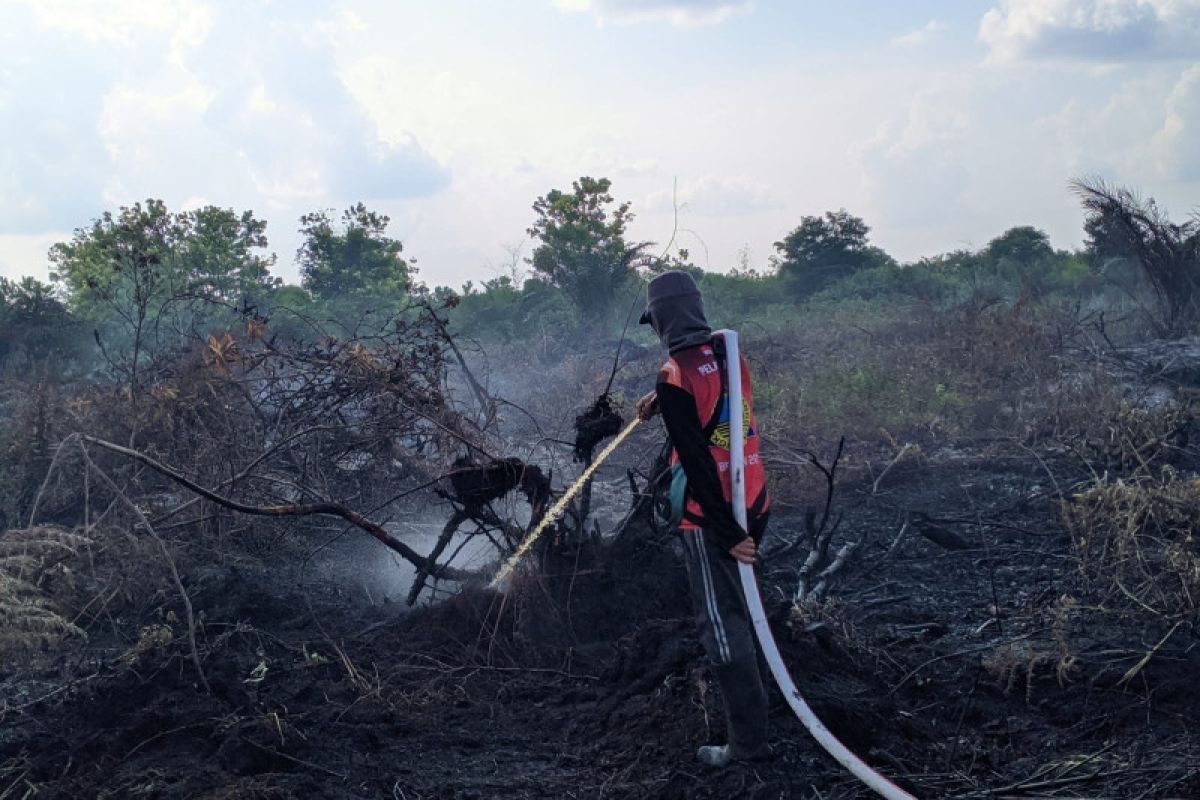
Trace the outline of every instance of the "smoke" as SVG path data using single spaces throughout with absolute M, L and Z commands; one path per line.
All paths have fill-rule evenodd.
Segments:
M 332 541 L 328 541 L 312 556 L 305 583 L 328 584 L 350 593 L 355 600 L 373 605 L 390 606 L 399 611 L 407 608 L 406 598 L 416 575 L 414 567 L 374 540 L 355 531 L 350 531 Z M 420 552 L 427 553 L 432 550 L 445 524 L 447 515 L 428 511 L 412 511 L 401 515 L 399 519 L 388 526 L 392 534 Z M 461 569 L 481 570 L 498 559 L 497 551 L 485 536 L 459 532 L 452 541 L 445 554 L 459 553 L 452 564 Z M 458 583 L 442 582 L 435 596 L 440 599 L 443 591 L 458 589 Z M 427 602 L 431 596 L 428 588 L 437 585 L 431 579 L 419 602 Z

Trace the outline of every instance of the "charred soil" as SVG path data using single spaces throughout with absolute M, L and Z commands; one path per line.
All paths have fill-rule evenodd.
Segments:
M 0 797 L 405 798 L 721 797 L 852 798 L 872 796 L 820 750 L 773 691 L 773 759 L 713 772 L 693 761 L 696 746 L 722 739 L 721 706 L 696 639 L 673 543 L 636 524 L 614 540 L 544 554 L 540 571 L 527 571 L 502 594 L 472 587 L 445 601 L 402 614 L 324 586 L 300 585 L 269 565 L 195 566 L 183 575 L 200 615 L 203 667 L 212 693 L 203 692 L 178 636 L 154 636 L 154 630 L 179 628 L 182 610 L 164 596 L 138 643 L 117 654 L 97 630 L 84 658 L 32 681 L 6 676 L 0 739 Z M 1073 468 L 1067 458 L 1035 457 L 1019 447 L 987 443 L 905 462 L 878 484 L 865 480 L 843 487 L 844 536 L 863 539 L 863 552 L 826 603 L 794 608 L 795 558 L 768 561 L 762 571 L 775 631 L 803 694 L 846 744 L 919 797 L 1034 797 L 1183 798 L 1200 796 L 1200 709 L 1193 686 L 1200 662 L 1195 626 L 1176 625 L 1165 638 L 1128 615 L 1088 611 L 1055 483 L 1068 484 Z M 773 523 L 776 540 L 802 524 L 781 509 Z

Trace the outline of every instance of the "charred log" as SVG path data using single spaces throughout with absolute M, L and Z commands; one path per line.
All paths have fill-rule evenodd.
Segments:
M 532 507 L 535 518 L 544 510 L 550 494 L 550 481 L 538 467 L 525 464 L 521 459 L 513 457 L 495 460 L 485 464 L 478 464 L 465 456 L 455 460 L 449 480 L 452 488 L 452 498 L 463 505 L 469 517 L 478 518 L 487 504 L 504 496 L 513 490 L 520 490 Z

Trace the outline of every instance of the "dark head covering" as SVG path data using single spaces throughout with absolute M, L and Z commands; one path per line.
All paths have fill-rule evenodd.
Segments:
M 701 292 L 690 273 L 679 271 L 668 271 L 654 278 L 648 286 L 648 300 L 647 307 L 640 320 L 641 324 L 649 324 L 671 353 L 707 342 L 712 338 L 712 332 L 706 320 Z

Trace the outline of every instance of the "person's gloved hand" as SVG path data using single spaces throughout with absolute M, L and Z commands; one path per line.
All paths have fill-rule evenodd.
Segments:
M 646 422 L 660 412 L 656 391 L 651 391 L 640 399 L 637 404 L 637 411 L 638 417 L 641 421 Z
M 754 565 L 757 560 L 757 548 L 755 542 L 751 537 L 748 536 L 728 551 L 729 553 L 738 562 L 750 565 Z

